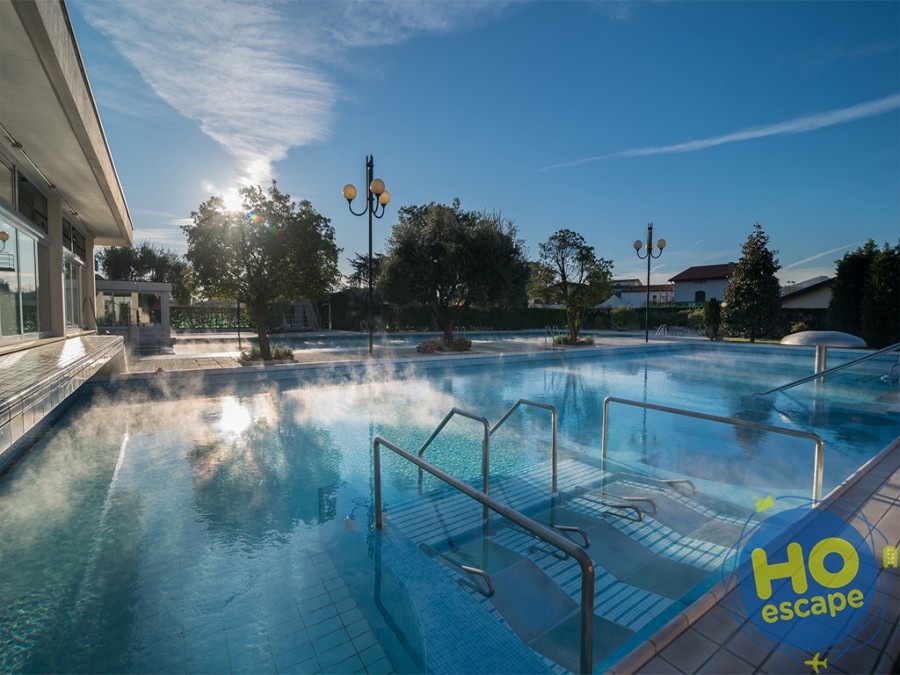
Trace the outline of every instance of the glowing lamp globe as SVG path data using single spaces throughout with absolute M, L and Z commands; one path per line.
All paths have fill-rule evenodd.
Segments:
M 659 239 L 657 243 L 657 248 L 660 250 L 664 249 L 666 245 L 666 240 L 664 239 Z
M 378 178 L 374 178 L 369 187 L 370 191 L 377 196 L 380 196 L 385 190 L 385 186 L 384 181 Z
M 344 186 L 342 191 L 343 197 L 350 203 L 357 195 L 357 191 L 356 187 L 352 184 L 348 184 Z
M 383 206 L 387 205 L 390 201 L 390 193 L 385 190 L 379 195 L 378 200 L 379 204 Z
M 643 245 L 642 241 L 636 239 L 633 245 L 633 246 L 636 251 L 640 251 Z

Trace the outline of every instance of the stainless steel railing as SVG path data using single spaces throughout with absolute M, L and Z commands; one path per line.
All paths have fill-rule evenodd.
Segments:
M 487 419 L 480 415 L 455 407 L 447 414 L 419 449 L 417 454 L 422 459 L 426 450 L 454 416 L 458 415 L 479 422 L 483 426 L 482 451 L 482 469 L 483 491 L 485 495 L 489 494 L 490 488 L 490 438 L 497 430 L 520 406 L 529 406 L 548 410 L 551 414 L 551 489 L 553 493 L 557 493 L 558 475 L 558 415 L 556 409 L 551 405 L 524 399 L 519 399 L 507 410 L 496 424 L 492 427 Z M 421 467 L 418 472 L 418 487 L 421 494 L 423 487 L 423 472 Z M 483 511 L 483 518 L 488 519 L 488 512 L 486 507 Z
M 615 403 L 698 419 L 741 427 L 809 440 L 815 443 L 813 474 L 813 499 L 817 501 L 821 499 L 822 493 L 824 450 L 824 442 L 821 437 L 813 433 L 769 425 L 733 418 L 723 417 L 692 411 L 614 397 L 605 397 L 603 407 L 602 436 L 602 458 L 606 459 L 608 450 L 609 404 Z
M 582 579 L 581 588 L 580 673 L 591 673 L 593 664 L 593 630 L 595 577 L 593 562 L 584 549 L 565 537 L 555 533 L 551 529 L 477 490 L 414 454 L 377 435 L 373 443 L 374 500 L 375 518 L 374 529 L 380 531 L 385 529 L 382 507 L 381 470 L 381 447 L 383 446 L 467 496 L 524 529 L 543 541 L 575 559 L 579 565 Z
M 558 482 L 558 413 L 554 406 L 547 404 L 524 399 L 519 399 L 513 404 L 493 427 L 489 430 L 489 436 L 492 436 L 497 430 L 512 414 L 516 410 L 521 406 L 529 406 L 547 410 L 551 413 L 551 436 L 552 440 L 551 455 L 551 470 L 552 474 L 551 481 L 551 492 L 555 494 L 558 490 L 557 486 Z
M 896 343 L 888 347 L 875 351 L 842 364 L 821 371 L 814 374 L 764 392 L 754 392 L 752 396 L 764 396 L 803 384 L 860 363 L 879 355 L 900 349 L 900 343 Z
M 489 495 L 490 479 L 490 424 L 487 419 L 482 416 L 469 412 L 455 406 L 442 420 L 418 451 L 418 456 L 422 458 L 426 450 L 453 417 L 457 415 L 474 420 L 482 424 L 483 428 L 482 451 L 482 467 L 483 491 L 485 495 Z M 418 488 L 421 495 L 423 487 L 423 472 L 420 466 L 418 473 Z M 483 519 L 487 520 L 489 516 L 487 507 L 483 507 Z

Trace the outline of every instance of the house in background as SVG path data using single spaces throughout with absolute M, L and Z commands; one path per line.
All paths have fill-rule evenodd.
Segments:
M 629 306 L 637 308 L 646 306 L 648 287 L 638 279 L 621 279 L 612 281 L 614 295 L 599 306 L 608 307 Z M 675 285 L 671 284 L 650 284 L 650 305 L 673 303 L 675 295 Z
M 834 278 L 824 277 L 817 277 L 810 280 L 789 286 L 782 289 L 782 308 L 812 309 L 817 308 L 822 309 L 827 308 L 831 300 Z
M 732 275 L 735 263 L 730 261 L 729 263 L 691 267 L 668 280 L 675 284 L 674 299 L 675 304 L 692 304 L 701 303 L 714 298 L 720 300 L 724 298 L 724 290 Z

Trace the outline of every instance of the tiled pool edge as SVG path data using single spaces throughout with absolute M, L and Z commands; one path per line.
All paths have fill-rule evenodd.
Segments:
M 717 585 L 617 663 L 605 671 L 610 675 L 621 675 L 637 672 L 685 633 L 712 609 L 721 603 L 729 589 L 724 581 Z M 900 436 L 874 456 L 824 498 L 827 500 L 839 499 L 877 468 L 895 452 L 900 452 Z M 900 656 L 900 629 L 895 626 L 884 651 L 872 672 L 890 672 L 894 664 Z M 870 491 L 868 498 L 872 496 Z

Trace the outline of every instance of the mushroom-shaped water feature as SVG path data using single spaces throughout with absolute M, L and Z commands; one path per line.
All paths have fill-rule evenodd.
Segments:
M 784 345 L 809 346 L 815 346 L 815 374 L 826 369 L 827 347 L 848 348 L 864 348 L 868 346 L 862 338 L 846 333 L 835 331 L 801 331 L 784 337 L 780 343 Z

